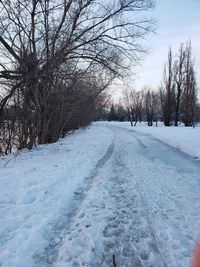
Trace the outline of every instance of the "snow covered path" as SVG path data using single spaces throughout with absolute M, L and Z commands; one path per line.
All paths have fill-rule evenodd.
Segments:
M 61 246 L 58 250 L 58 259 L 52 262 L 52 266 L 112 266 L 112 258 L 115 254 L 116 266 L 189 266 L 195 239 L 199 230 L 200 214 L 200 192 L 199 165 L 186 156 L 161 143 L 146 136 L 139 135 L 130 131 L 113 126 L 108 126 L 113 132 L 115 139 L 108 150 L 106 160 L 98 167 L 92 185 L 84 197 L 78 209 L 72 218 L 68 227 L 64 232 Z
M 90 135 L 101 132 L 102 151 L 98 143 L 96 149 L 100 152 L 92 155 L 97 161 L 86 177 L 80 181 L 78 185 L 73 187 L 74 198 L 70 200 L 70 212 L 62 211 L 52 230 L 48 232 L 48 243 L 45 243 L 44 249 L 32 249 L 32 260 L 26 265 L 26 260 L 11 261 L 9 266 L 4 257 L 0 258 L 0 267 L 23 267 L 27 266 L 42 267 L 74 267 L 78 266 L 101 267 L 113 266 L 113 254 L 117 267 L 133 267 L 148 266 L 157 267 L 168 266 L 173 267 L 190 266 L 190 261 L 195 242 L 200 232 L 200 164 L 193 159 L 173 148 L 147 135 L 139 133 L 110 124 L 101 123 L 91 126 L 95 131 L 90 131 Z M 82 155 L 83 165 L 90 166 L 87 153 Z M 73 165 L 82 161 L 77 159 Z M 82 166 L 82 173 L 86 170 Z M 2 255 L 10 253 L 4 251 Z M 54 183 L 55 189 L 59 186 Z M 8 245 L 12 248 L 12 242 Z M 98 157 L 101 151 L 102 156 Z M 77 150 L 77 158 L 79 153 Z

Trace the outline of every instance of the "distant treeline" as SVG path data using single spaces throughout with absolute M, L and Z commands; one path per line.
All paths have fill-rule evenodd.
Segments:
M 119 104 L 112 104 L 109 110 L 102 112 L 101 118 L 109 120 L 120 121 L 129 120 L 134 127 L 137 123 L 137 122 L 146 121 L 150 127 L 154 124 L 152 122 L 163 121 L 166 126 L 177 125 L 182 122 L 185 126 L 195 126 L 195 123 L 200 121 L 200 106 L 197 97 L 197 86 L 194 65 L 194 61 L 192 54 L 191 43 L 187 42 L 186 44 L 181 44 L 178 52 L 173 58 L 171 49 L 169 50 L 167 62 L 164 67 L 164 71 L 163 80 L 160 87 L 156 91 L 147 87 L 140 91 L 132 90 L 128 90 L 124 92 L 124 95 Z

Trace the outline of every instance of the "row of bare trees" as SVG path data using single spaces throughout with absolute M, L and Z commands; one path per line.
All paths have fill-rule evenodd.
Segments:
M 136 126 L 137 122 L 146 121 L 149 126 L 152 126 L 155 121 L 162 120 L 166 126 L 175 125 L 176 127 L 180 123 L 184 123 L 185 126 L 194 126 L 196 121 L 199 121 L 200 117 L 200 109 L 197 100 L 197 87 L 194 66 L 194 61 L 192 54 L 191 43 L 187 42 L 186 44 L 181 44 L 178 52 L 173 58 L 171 49 L 169 50 L 167 63 L 164 68 L 163 80 L 160 88 L 156 91 L 154 91 L 150 88 L 145 88 L 139 91 L 133 89 L 125 91 L 121 104 L 116 105 L 112 105 L 108 114 L 108 120 L 118 120 L 122 121 L 128 119 L 131 123 L 132 126 Z
M 140 91 L 133 90 L 129 91 L 125 91 L 124 95 L 123 100 L 124 105 L 127 111 L 128 116 L 132 126 L 136 126 L 137 123 L 143 121 L 147 121 L 148 125 L 152 126 L 154 121 L 158 121 L 160 112 L 160 103 L 159 94 L 147 87 Z
M 136 126 L 138 122 L 146 121 L 149 126 L 153 126 L 153 122 L 157 122 L 160 118 L 160 98 L 159 93 L 154 91 L 147 87 L 142 90 L 138 91 L 137 91 L 133 89 L 124 91 L 123 97 L 120 102 L 119 104 L 112 104 L 109 111 L 107 113 L 107 119 L 110 121 L 124 121 L 128 120 L 131 122 L 131 126 Z
M 194 60 L 192 56 L 192 52 L 191 43 L 187 42 L 186 44 L 181 44 L 178 53 L 173 58 L 171 49 L 169 50 L 167 63 L 165 67 L 163 80 L 162 85 L 160 90 L 161 98 L 161 103 L 163 115 L 163 119 L 165 126 L 170 126 L 173 122 L 176 127 L 180 122 L 184 122 L 185 126 L 190 126 L 194 125 L 197 115 L 196 113 L 197 109 L 197 88 L 195 72 L 194 67 Z
M 152 31 L 153 21 L 146 17 L 146 11 L 153 7 L 153 0 L 112 0 L 108 1 L 94 0 L 0 0 L 0 140 L 0 153 L 6 154 L 12 152 L 13 148 L 20 149 L 27 147 L 31 148 L 36 145 L 55 141 L 69 131 L 87 125 L 93 120 L 100 106 L 106 103 L 105 91 L 116 77 L 118 78 L 126 74 L 131 64 L 137 62 L 144 51 L 138 41 L 148 33 Z

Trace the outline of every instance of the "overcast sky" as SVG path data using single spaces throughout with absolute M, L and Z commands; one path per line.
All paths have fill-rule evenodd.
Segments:
M 175 54 L 181 42 L 184 42 L 190 39 L 192 43 L 193 53 L 196 59 L 196 67 L 198 82 L 200 82 L 200 0 L 157 0 L 155 8 L 153 12 L 153 16 L 157 21 L 157 31 L 156 35 L 149 38 L 148 43 L 150 49 L 150 53 L 146 57 L 142 64 L 138 69 L 136 73 L 136 78 L 135 82 L 136 88 L 141 89 L 144 85 L 148 85 L 156 89 L 159 85 L 162 78 L 163 68 L 164 62 L 166 62 L 168 50 L 170 45 Z

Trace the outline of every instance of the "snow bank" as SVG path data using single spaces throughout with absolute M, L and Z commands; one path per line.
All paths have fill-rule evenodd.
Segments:
M 30 151 L 23 151 L 16 158 L 13 154 L 4 158 L 0 158 L 0 256 L 0 266 L 5 267 L 22 267 L 33 266 L 37 259 L 38 255 L 53 241 L 48 239 L 53 236 L 52 232 L 61 230 L 63 223 L 67 223 L 68 214 L 73 211 L 74 199 L 79 197 L 82 186 L 97 162 L 107 150 L 112 140 L 112 135 L 110 130 L 104 127 L 99 130 L 98 124 L 88 129 L 79 131 L 65 138 L 54 144 L 41 146 L 37 149 Z M 59 242 L 55 240 L 52 242 Z

